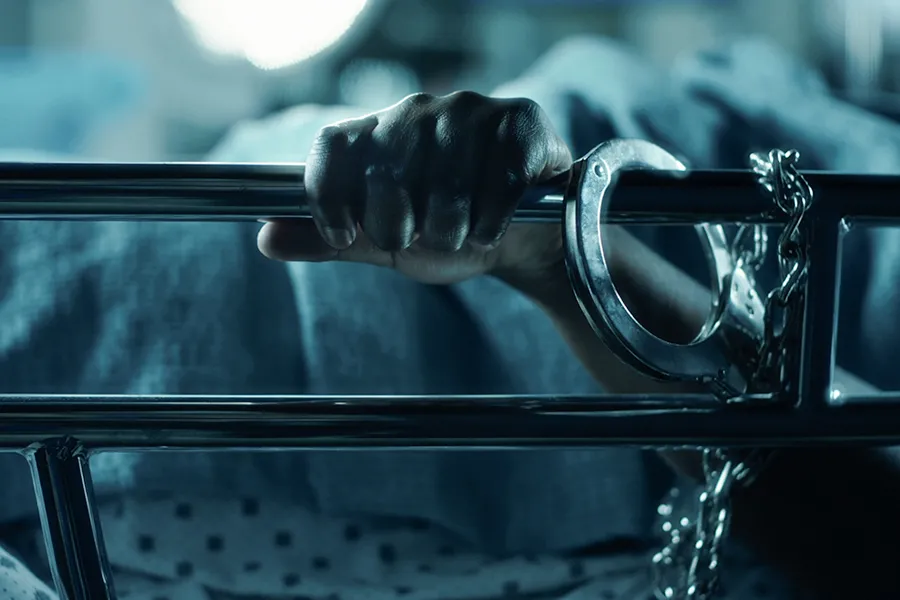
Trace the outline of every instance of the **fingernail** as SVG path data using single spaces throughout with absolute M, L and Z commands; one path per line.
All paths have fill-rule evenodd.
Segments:
M 474 240 L 470 238 L 467 241 L 470 245 L 482 251 L 488 251 L 496 249 L 499 246 L 502 239 L 496 239 L 489 242 L 485 242 L 481 240 Z
M 331 246 L 337 249 L 346 249 L 355 241 L 355 232 L 344 229 L 335 229 L 325 227 L 327 228 L 323 228 L 323 233 L 326 240 Z

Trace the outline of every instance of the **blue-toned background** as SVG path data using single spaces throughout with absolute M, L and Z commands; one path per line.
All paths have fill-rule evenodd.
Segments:
M 442 93 L 464 88 L 486 91 L 520 75 L 553 45 L 571 36 L 599 36 L 619 40 L 652 61 L 668 67 L 682 55 L 738 37 L 752 36 L 770 40 L 823 72 L 832 86 L 865 104 L 890 110 L 898 83 L 897 10 L 887 3 L 846 0 L 415 0 L 363 0 L 334 3 L 327 15 L 309 11 L 297 18 L 297 2 L 271 3 L 264 10 L 249 0 L 236 0 L 207 10 L 187 9 L 183 0 L 0 0 L 0 48 L 17 48 L 25 54 L 0 54 L 0 107 L 5 112 L 0 127 L 0 150 L 22 147 L 125 160 L 197 159 L 205 155 L 237 121 L 256 118 L 302 103 L 341 103 L 375 109 L 392 103 L 414 91 Z M 246 23 L 246 32 L 229 32 L 225 23 Z
M 46 51 L 23 52 L 8 49 L 0 53 L 0 116 L 0 148 L 25 149 L 58 153 L 82 153 L 89 136 L 105 127 L 112 126 L 119 119 L 126 119 L 131 111 L 137 110 L 144 88 L 139 64 L 101 53 Z
M 555 6 L 560 7 L 576 5 L 583 6 L 636 5 L 645 5 L 658 4 L 662 5 L 707 4 L 723 4 L 736 2 L 734 0 L 466 0 L 469 2 L 478 4 L 523 5 L 530 5 Z

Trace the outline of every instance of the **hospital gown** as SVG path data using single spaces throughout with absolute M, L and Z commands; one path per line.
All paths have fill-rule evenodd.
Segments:
M 441 600 L 510 597 L 648 599 L 652 591 L 647 561 L 658 543 L 654 507 L 673 480 L 653 453 L 618 448 L 604 449 L 469 452 L 411 451 L 191 454 L 101 454 L 92 464 L 119 595 L 143 600 L 254 597 Z M 281 264 L 264 260 L 255 250 L 255 224 L 3 223 L 0 259 L 0 384 L 4 392 L 57 393 L 402 393 L 592 393 L 598 391 L 538 308 L 487 277 L 450 287 L 423 286 L 384 269 L 348 264 Z M 749 152 L 778 146 L 799 148 L 804 166 L 867 173 L 900 171 L 900 126 L 831 99 L 821 78 L 774 48 L 751 40 L 694 56 L 663 73 L 612 42 L 586 37 L 565 42 L 496 95 L 531 97 L 542 105 L 578 155 L 612 136 L 652 139 L 701 167 L 745 167 Z M 839 358 L 846 368 L 887 389 L 897 376 L 880 358 L 900 349 L 900 333 L 891 319 L 865 320 L 895 304 L 900 235 L 869 231 L 849 237 L 844 259 L 854 264 L 843 292 Z M 44 576 L 28 471 L 17 456 L 0 455 L 6 485 L 0 486 L 0 511 L 10 555 L 0 559 L 0 599 L 51 598 L 54 594 L 27 569 Z M 300 107 L 258 122 L 239 125 L 210 158 L 231 161 L 300 161 L 318 127 L 360 113 L 351 107 Z M 732 598 L 783 598 L 791 591 L 752 557 L 735 556 L 727 565 L 726 588 Z M 695 274 L 682 249 L 691 232 L 646 233 L 648 242 Z

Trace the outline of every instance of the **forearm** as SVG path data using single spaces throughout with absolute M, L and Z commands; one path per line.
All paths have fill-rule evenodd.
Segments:
M 900 542 L 894 539 L 900 531 L 900 468 L 892 450 L 838 449 L 782 450 L 755 484 L 735 497 L 734 532 L 769 562 L 782 568 L 797 582 L 828 597 L 883 597 L 883 592 L 900 583 L 895 566 L 900 562 Z M 634 315 L 654 332 L 673 341 L 686 341 L 693 336 L 705 319 L 709 304 L 708 291 L 620 229 L 611 232 L 610 257 L 617 286 Z M 549 314 L 584 365 L 606 390 L 616 393 L 644 393 L 696 391 L 689 386 L 653 381 L 639 374 L 620 361 L 589 328 L 572 293 L 563 264 L 553 272 L 532 280 L 515 277 L 506 278 L 509 283 L 534 299 Z M 664 457 L 681 471 L 695 475 L 699 472 L 697 452 L 664 453 Z M 835 382 L 851 393 L 871 389 L 870 385 L 839 370 Z
M 633 315 L 655 334 L 671 341 L 689 341 L 704 323 L 710 305 L 709 292 L 619 227 L 610 227 L 607 236 L 609 262 L 616 286 Z M 552 268 L 530 277 L 521 273 L 500 274 L 500 278 L 529 297 L 549 315 L 566 341 L 590 373 L 609 393 L 670 393 L 679 389 L 697 391 L 697 388 L 652 380 L 628 367 L 599 339 L 585 319 L 572 290 L 564 264 L 560 262 Z

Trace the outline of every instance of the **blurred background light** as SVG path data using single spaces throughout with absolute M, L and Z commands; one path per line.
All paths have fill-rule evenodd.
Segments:
M 419 91 L 421 84 L 415 72 L 401 63 L 391 61 L 359 59 L 349 63 L 340 75 L 339 82 L 340 101 L 345 104 L 366 109 L 376 110 L 394 103 L 399 99 Z
M 242 57 L 261 69 L 270 70 L 288 67 L 318 54 L 338 41 L 351 27 L 366 7 L 366 0 L 172 0 L 175 7 L 192 28 L 203 46 L 218 54 Z
M 677 57 L 748 36 L 767 39 L 823 73 L 835 93 L 860 106 L 900 120 L 900 0 L 141 0 L 0 0 L 0 110 L 0 150 L 28 148 L 129 161 L 201 160 L 240 122 L 262 118 L 298 106 L 351 105 L 364 112 L 393 104 L 415 90 L 439 95 L 463 88 L 486 92 L 518 77 L 553 46 L 570 37 L 597 36 L 622 43 L 649 62 L 665 70 L 677 63 Z

